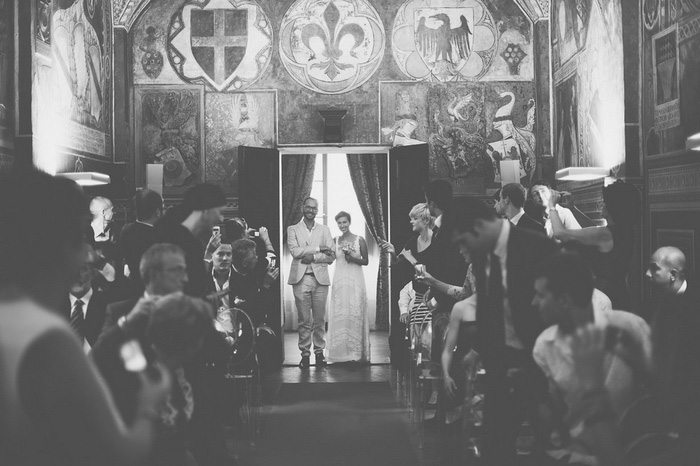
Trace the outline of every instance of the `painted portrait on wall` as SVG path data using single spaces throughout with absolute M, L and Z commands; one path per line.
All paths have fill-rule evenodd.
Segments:
M 110 4 L 100 0 L 54 0 L 52 4 L 51 39 L 53 62 L 57 75 L 57 86 L 52 96 L 57 114 L 67 116 L 66 122 L 56 122 L 64 126 L 55 132 L 61 139 L 58 144 L 69 153 L 76 152 L 80 155 L 89 155 L 101 157 L 111 157 L 111 72 L 112 42 Z
M 575 74 L 555 85 L 554 113 L 555 111 L 555 135 L 554 133 L 555 145 L 554 149 L 557 160 L 557 166 L 562 167 L 579 166 L 578 106 L 577 93 L 577 76 Z
M 145 164 L 163 164 L 164 196 L 180 196 L 188 187 L 203 181 L 204 164 L 203 151 L 204 132 L 202 123 L 204 101 L 203 90 L 200 86 L 181 85 L 177 86 L 135 86 L 134 110 L 136 167 L 137 183 L 144 184 Z
M 205 99 L 205 181 L 220 185 L 228 195 L 238 196 L 238 146 L 259 147 L 275 147 L 277 139 L 276 128 L 276 90 L 268 91 L 250 91 L 242 93 L 207 93 Z
M 385 41 L 385 31 L 380 16 L 368 0 L 298 0 L 293 3 L 285 14 L 280 27 L 280 37 L 279 48 L 281 61 L 292 78 L 301 85 L 315 92 L 326 94 L 334 94 L 345 93 L 358 87 L 367 81 L 378 68 L 384 55 Z
M 678 33 L 677 24 L 656 34 L 652 38 L 652 51 L 654 96 L 654 127 L 659 131 L 680 125 L 679 61 L 678 46 Z
M 224 0 L 197 1 L 189 0 L 173 16 L 167 33 L 168 43 L 167 52 L 169 63 L 181 79 L 188 83 L 203 84 L 214 91 L 239 90 L 247 88 L 260 78 L 269 65 L 272 53 L 273 31 L 269 19 L 259 4 L 251 0 L 242 0 L 235 2 Z M 147 28 L 144 38 L 138 37 L 142 40 L 148 37 L 149 32 Z
M 407 77 L 412 80 L 446 82 L 477 80 L 484 76 L 490 68 L 496 54 L 497 46 L 495 22 L 489 10 L 478 0 L 407 0 L 399 9 L 395 17 L 392 32 L 392 51 L 396 64 Z

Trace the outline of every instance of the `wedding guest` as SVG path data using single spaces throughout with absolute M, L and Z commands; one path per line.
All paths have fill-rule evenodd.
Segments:
M 543 214 L 545 223 L 544 224 L 547 236 L 551 238 L 555 237 L 551 217 L 552 212 L 556 211 L 563 229 L 570 230 L 577 230 L 582 228 L 574 216 L 570 209 L 563 206 L 558 203 L 554 203 L 552 211 L 549 207 L 554 196 L 555 200 L 557 195 L 553 196 L 554 190 L 545 184 L 539 182 L 531 187 L 531 192 L 533 199 L 538 206 L 545 209 Z
M 121 231 L 117 245 L 125 264 L 125 274 L 129 279 L 132 285 L 134 295 L 136 296 L 142 293 L 144 287 L 139 270 L 141 258 L 148 248 L 156 243 L 155 224 L 163 214 L 163 200 L 159 193 L 149 189 L 138 189 L 132 200 L 136 216 L 136 222 L 125 224 Z
M 670 431 L 678 433 L 682 448 L 695 455 L 696 459 L 700 456 L 700 451 L 696 442 L 700 434 L 700 322 L 700 295 L 696 281 L 686 275 L 687 262 L 684 253 L 677 248 L 668 246 L 659 248 L 652 254 L 646 274 L 647 279 L 654 289 L 654 312 L 652 320 L 653 352 L 654 356 L 653 379 L 654 398 Z
M 0 464 L 21 466 L 140 465 L 148 456 L 154 434 L 155 410 L 170 388 L 170 376 L 160 366 L 156 366 L 154 377 L 139 372 L 140 387 L 137 391 L 133 422 L 126 424 L 115 409 L 111 396 L 68 324 L 58 314 L 58 308 L 78 270 L 83 241 L 81 224 L 86 220 L 86 201 L 76 183 L 32 170 L 21 169 L 0 173 L 0 355 Z
M 575 240 L 592 247 L 593 256 L 589 259 L 597 281 L 596 286 L 611 299 L 614 310 L 630 310 L 630 298 L 627 283 L 628 272 L 636 242 L 635 229 L 641 215 L 641 198 L 636 187 L 619 179 L 614 183 L 603 188 L 603 204 L 602 215 L 608 222 L 607 226 L 601 227 L 594 226 L 581 229 L 569 229 L 560 216 L 560 197 L 556 193 L 547 199 L 552 229 L 555 238 L 562 241 Z

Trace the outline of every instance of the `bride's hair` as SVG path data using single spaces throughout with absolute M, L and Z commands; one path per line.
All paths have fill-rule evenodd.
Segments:
M 345 217 L 346 218 L 347 218 L 349 223 L 351 223 L 351 218 L 350 214 L 344 211 L 340 211 L 335 217 L 336 222 L 341 218 Z

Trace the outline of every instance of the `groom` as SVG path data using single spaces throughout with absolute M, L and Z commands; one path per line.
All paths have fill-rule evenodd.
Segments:
M 311 342 L 313 337 L 316 366 L 322 366 L 326 364 L 324 356 L 325 338 L 326 305 L 330 280 L 327 266 L 335 260 L 335 253 L 333 249 L 333 241 L 329 228 L 314 221 L 318 211 L 318 201 L 308 196 L 303 202 L 303 218 L 298 224 L 287 227 L 287 244 L 293 258 L 288 283 L 292 285 L 298 314 L 299 347 L 302 357 L 299 367 L 303 369 L 309 367 Z

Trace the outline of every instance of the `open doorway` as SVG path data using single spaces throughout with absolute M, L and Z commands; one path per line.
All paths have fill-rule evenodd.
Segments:
M 347 212 L 351 218 L 350 230 L 356 235 L 364 238 L 367 246 L 368 263 L 362 269 L 367 298 L 366 312 L 369 329 L 370 363 L 389 363 L 388 332 L 386 326 L 381 324 L 382 318 L 377 319 L 377 309 L 382 308 L 384 313 L 389 308 L 388 293 L 380 293 L 378 299 L 377 286 L 380 267 L 381 250 L 370 228 L 355 190 L 348 163 L 348 155 L 344 152 L 318 151 L 314 156 L 300 155 L 302 150 L 296 153 L 282 152 L 282 157 L 302 157 L 313 158 L 313 178 L 310 189 L 310 196 L 318 200 L 318 210 L 315 221 L 328 227 L 334 239 L 342 235 L 335 219 L 336 214 L 342 211 Z M 287 284 L 292 263 L 292 258 L 286 240 L 286 230 L 288 226 L 282 220 L 282 235 L 285 239 L 282 244 L 281 269 L 283 287 L 282 300 L 282 318 L 284 333 L 285 365 L 295 365 L 299 363 L 301 355 L 298 345 L 298 315 L 292 286 Z M 326 308 L 326 328 L 330 330 L 326 334 L 326 357 L 328 357 L 335 337 L 333 315 L 338 315 L 338 306 L 331 308 L 331 297 L 333 293 L 333 281 L 336 276 L 336 262 L 327 267 L 331 281 Z M 282 163 L 282 192 L 288 192 L 284 183 L 298 183 L 295 173 L 285 173 L 285 163 Z M 381 163 L 386 164 L 388 156 L 385 150 L 379 153 L 373 148 L 367 152 L 381 159 Z M 383 192 L 381 196 L 387 203 L 384 209 L 388 210 L 388 193 L 386 180 L 382 180 Z M 301 208 L 294 222 L 298 222 L 301 217 Z M 331 353 L 330 363 L 335 363 Z M 304 153 L 309 153 L 307 148 Z

